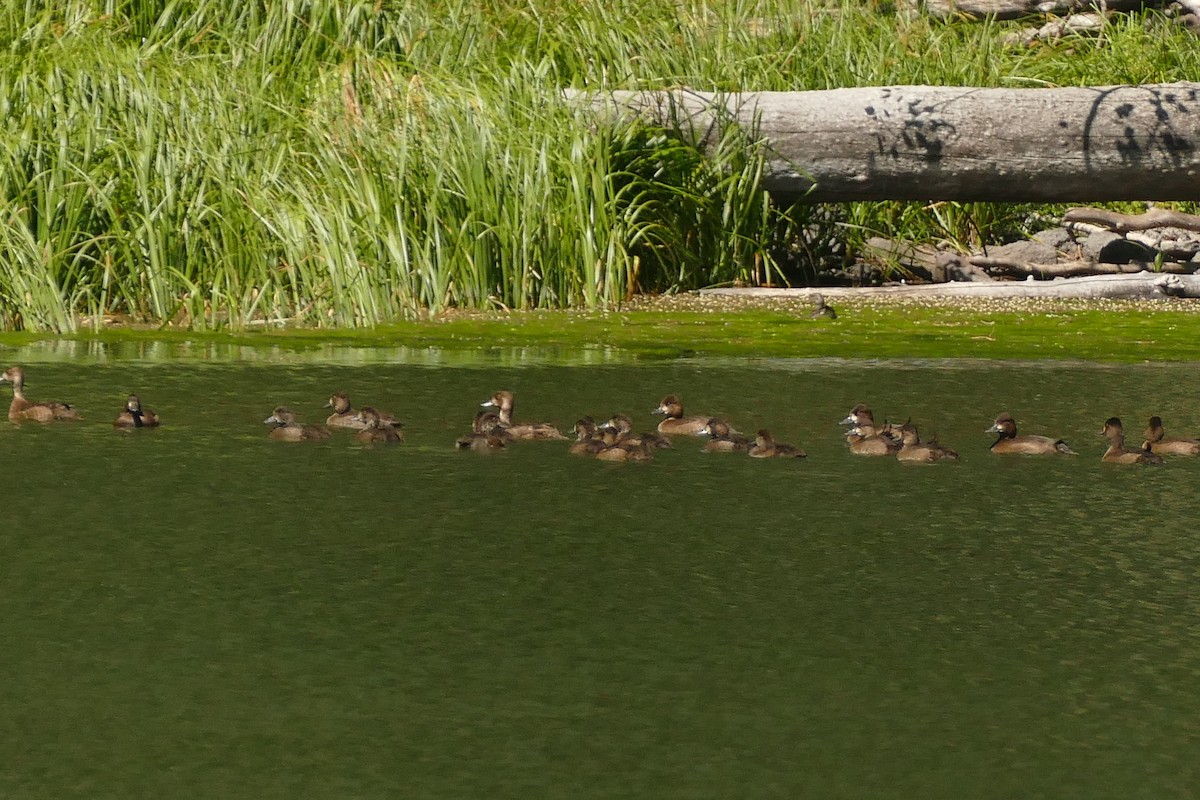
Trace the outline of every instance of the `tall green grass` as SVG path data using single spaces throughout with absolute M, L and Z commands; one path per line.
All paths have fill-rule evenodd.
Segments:
M 1021 230 L 1033 207 L 867 203 L 836 209 L 776 206 L 760 187 L 764 153 L 752 133 L 726 125 L 703 150 L 684 133 L 633 123 L 610 127 L 563 98 L 562 89 L 693 87 L 719 91 L 798 89 L 893 83 L 1023 85 L 1166 81 L 1200 74 L 1200 50 L 1153 13 L 1123 18 L 1100 37 L 1028 49 L 1005 48 L 998 39 L 1007 26 L 904 19 L 861 3 L 791 0 L 551 2 L 261 0 L 234 4 L 205 0 L 17 0 L 0 8 L 0 326 L 65 332 L 110 318 L 202 329 L 264 325 L 365 326 L 460 308 L 608 307 L 640 292 L 665 292 L 712 284 L 810 281 L 815 243 L 831 219 L 848 248 L 875 231 L 967 243 Z

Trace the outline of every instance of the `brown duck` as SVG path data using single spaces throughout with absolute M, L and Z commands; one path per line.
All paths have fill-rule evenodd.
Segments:
M 513 421 L 515 401 L 513 393 L 509 391 L 497 391 L 491 398 L 480 405 L 485 408 L 498 408 L 500 426 L 504 428 L 513 439 L 529 440 L 568 439 L 552 423 L 518 423 Z
M 1120 419 L 1116 417 L 1111 417 L 1105 421 L 1101 434 L 1108 440 L 1109 445 L 1102 457 L 1102 461 L 1109 463 L 1128 464 L 1162 464 L 1163 460 L 1161 456 L 1154 453 L 1149 449 L 1149 443 L 1144 443 L 1141 449 L 1125 448 L 1124 441 L 1123 427 Z
M 25 381 L 23 370 L 18 366 L 12 366 L 0 375 L 0 382 L 10 382 L 13 386 L 13 397 L 9 408 L 8 417 L 12 422 L 32 421 L 43 423 L 59 421 L 73 421 L 81 419 L 76 409 L 69 404 L 60 402 L 49 402 L 33 403 L 26 399 L 23 392 Z
M 122 411 L 113 421 L 114 428 L 127 429 L 157 427 L 161 423 L 158 416 L 152 409 L 144 409 L 141 405 L 139 397 L 135 394 L 130 394 L 127 399 L 125 407 Z
M 264 420 L 264 424 L 273 426 L 270 432 L 270 438 L 283 441 L 300 441 L 321 440 L 330 438 L 331 434 L 328 429 L 321 426 L 301 424 L 297 422 L 294 413 L 284 406 L 277 406 L 269 417 Z
M 991 452 L 1001 454 L 1076 454 L 1064 440 L 1040 435 L 1018 435 L 1016 423 L 1011 414 L 1005 412 L 996 417 L 992 426 L 984 432 L 996 433 L 998 437 L 990 448 Z
M 1149 444 L 1151 451 L 1160 455 L 1200 455 L 1200 439 L 1176 438 L 1166 438 L 1160 416 L 1151 416 L 1143 437 Z

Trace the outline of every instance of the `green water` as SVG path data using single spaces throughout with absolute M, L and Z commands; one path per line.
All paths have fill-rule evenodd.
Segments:
M 30 398 L 75 401 L 89 420 L 81 425 L 0 427 L 5 466 L 0 542 L 0 798 L 273 797 L 1155 798 L 1192 796 L 1200 747 L 1199 461 L 1174 460 L 1161 469 L 1101 465 L 1100 423 L 1115 413 L 1135 432 L 1156 412 L 1175 436 L 1200 433 L 1200 374 L 1194 364 L 1119 366 L 964 362 L 712 361 L 571 364 L 519 355 L 448 362 L 370 351 L 340 366 L 344 353 L 174 357 L 22 351 Z M 804 462 L 707 455 L 690 439 L 646 465 L 610 465 L 566 455 L 563 443 L 525 443 L 493 456 L 451 450 L 483 399 L 500 387 L 517 392 L 517 417 L 569 424 L 579 415 L 627 411 L 645 428 L 661 395 L 680 392 L 690 410 L 725 413 L 744 431 L 764 426 L 810 453 Z M 279 402 L 318 422 L 325 397 L 341 388 L 406 420 L 408 442 L 399 448 L 364 448 L 345 433 L 324 444 L 270 442 L 261 421 Z M 861 400 L 882 416 L 912 420 L 962 453 L 962 463 L 916 466 L 848 456 L 836 421 Z M 1025 431 L 1062 435 L 1082 454 L 1076 458 L 1003 458 L 990 455 L 985 429 L 999 410 L 1013 411 Z M 107 426 L 131 390 L 166 420 L 161 430 L 120 433 Z

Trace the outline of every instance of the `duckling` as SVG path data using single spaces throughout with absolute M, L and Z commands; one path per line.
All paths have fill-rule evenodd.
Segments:
M 569 454 L 581 455 L 594 454 L 604 447 L 603 436 L 599 428 L 591 416 L 586 416 L 577 420 L 572 430 L 576 435 L 576 441 L 572 443 L 568 449 Z
M 512 418 L 515 402 L 513 393 L 508 391 L 497 391 L 491 398 L 480 405 L 485 408 L 496 407 L 499 411 L 500 426 L 504 427 L 513 439 L 532 440 L 540 440 L 553 439 L 563 440 L 567 438 L 552 423 L 515 423 Z
M 366 429 L 366 425 L 359 413 L 352 408 L 350 399 L 347 393 L 339 391 L 331 395 L 324 407 L 334 410 L 325 421 L 328 427 L 358 430 Z M 400 427 L 400 423 L 396 419 L 392 413 L 377 411 L 381 424 L 386 427 Z
M 806 458 L 806 452 L 800 448 L 785 444 L 777 444 L 768 430 L 762 428 L 757 434 L 754 445 L 749 448 L 749 455 L 753 458 L 775 458 L 779 457 Z
M 484 452 L 503 448 L 514 438 L 500 424 L 499 415 L 494 412 L 482 410 L 477 413 L 472 425 L 472 432 L 457 439 L 455 445 L 457 449 L 467 449 L 479 452 Z
M 672 449 L 671 441 L 663 434 L 652 432 L 644 432 L 635 436 L 632 431 L 633 425 L 631 418 L 627 415 L 619 413 L 614 415 L 600 426 L 601 430 L 611 429 L 616 431 L 618 440 L 626 446 L 636 446 L 644 442 L 654 449 Z
M 1166 438 L 1160 416 L 1151 416 L 1144 435 L 1150 446 L 1152 452 L 1162 455 L 1200 455 L 1200 439 L 1174 438 Z
M 1108 440 L 1109 445 L 1102 457 L 1102 461 L 1109 463 L 1130 464 L 1162 464 L 1163 460 L 1161 456 L 1150 451 L 1148 441 L 1139 449 L 1125 448 L 1124 443 L 1123 427 L 1120 419 L 1116 417 L 1111 417 L 1105 421 L 1101 434 Z
M 314 425 L 305 425 L 297 422 L 294 414 L 287 407 L 277 406 L 269 417 L 264 420 L 264 424 L 268 424 L 273 426 L 269 434 L 272 439 L 287 441 L 297 441 L 320 440 L 330 438 L 331 434 L 326 428 Z
M 127 399 L 124 410 L 113 420 L 113 427 L 123 429 L 154 427 L 160 426 L 160 419 L 153 410 L 142 408 L 139 397 L 135 394 L 130 394 Z
M 896 428 L 900 435 L 901 447 L 896 453 L 898 461 L 928 463 L 943 460 L 958 460 L 959 456 L 957 452 L 938 443 L 936 437 L 927 442 L 921 442 L 917 429 L 910 421 Z
M 12 366 L 0 375 L 0 382 L 10 382 L 13 386 L 13 396 L 8 413 L 9 420 L 13 422 L 32 421 L 43 423 L 58 421 L 74 421 L 82 419 L 76 409 L 69 404 L 60 402 L 50 402 L 32 403 L 25 398 L 23 390 L 25 378 L 21 366 Z
M 684 411 L 682 403 L 679 397 L 672 394 L 663 398 L 658 407 L 650 413 L 665 417 L 656 428 L 660 433 L 670 435 L 686 435 L 701 436 L 711 416 L 684 416 Z
M 1060 454 L 1077 455 L 1064 440 L 1040 435 L 1018 435 L 1015 421 L 1011 414 L 1004 412 L 996 417 L 992 426 L 984 432 L 995 433 L 999 436 L 990 448 L 992 452 L 1000 454 Z
M 710 441 L 706 443 L 703 449 L 706 452 L 748 452 L 752 443 L 745 437 L 731 432 L 730 427 L 722 418 L 710 418 L 703 432 L 711 437 Z
M 604 445 L 595 455 L 596 460 L 609 461 L 648 461 L 653 459 L 654 455 L 652 445 L 645 441 L 634 442 L 621 440 L 617 431 L 612 428 L 603 429 L 602 437 Z
M 359 410 L 358 415 L 365 427 L 354 435 L 357 441 L 367 443 L 379 442 L 384 443 L 403 443 L 402 425 L 399 423 L 387 424 L 380 413 L 372 407 L 365 406 Z
M 833 319 L 837 319 L 837 314 L 834 308 L 826 303 L 825 298 L 820 294 L 816 294 L 812 297 L 815 307 L 810 314 L 810 319 L 818 319 L 822 318 Z

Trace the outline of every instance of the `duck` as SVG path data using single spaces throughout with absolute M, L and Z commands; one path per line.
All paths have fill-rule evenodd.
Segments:
M 902 445 L 896 453 L 898 461 L 917 463 L 929 463 L 941 460 L 958 460 L 959 456 L 957 452 L 938 443 L 936 437 L 927 442 L 921 442 L 917 428 L 910 421 L 896 428 Z
M 137 394 L 130 394 L 122 411 L 113 421 L 113 428 L 126 429 L 156 427 L 161 423 L 158 416 L 153 410 L 144 409 Z
M 1109 445 L 1101 460 L 1107 463 L 1132 464 L 1163 464 L 1163 457 L 1151 451 L 1149 447 L 1149 442 L 1144 442 L 1142 447 L 1138 449 L 1124 447 L 1124 436 L 1122 422 L 1118 417 L 1110 417 L 1105 421 L 1101 434 L 1108 440 Z
M 885 425 L 883 429 L 878 429 L 872 424 L 866 423 L 849 428 L 846 436 L 851 454 L 872 457 L 893 455 L 901 449 L 901 442 L 894 436 L 890 425 Z
M 359 410 L 358 415 L 365 426 L 354 435 L 357 441 L 367 443 L 403 443 L 402 425 L 398 423 L 388 424 L 379 411 L 369 406 L 365 406 Z
M 733 433 L 726 421 L 721 418 L 714 417 L 709 419 L 704 431 L 705 434 L 711 437 L 702 449 L 706 452 L 748 452 L 751 445 L 749 438 Z
M 768 430 L 762 429 L 757 432 L 754 445 L 750 447 L 748 452 L 751 458 L 806 458 L 806 451 L 792 445 L 776 443 Z
M 1166 438 L 1160 416 L 1151 416 L 1144 434 L 1145 438 L 1149 445 L 1152 452 L 1162 455 L 1200 455 L 1200 439 L 1176 438 Z
M 483 408 L 498 408 L 500 425 L 506 430 L 513 439 L 530 440 L 564 440 L 568 438 L 563 434 L 552 423 L 515 423 L 512 416 L 515 403 L 514 394 L 509 391 L 504 390 L 495 392 L 489 400 L 480 403 Z
M 653 459 L 654 455 L 652 445 L 645 441 L 623 441 L 616 430 L 612 428 L 602 430 L 603 447 L 595 453 L 596 460 L 621 462 L 628 461 L 648 461 Z
M 329 415 L 325 423 L 327 427 L 359 430 L 365 429 L 366 425 L 359 413 L 352 408 L 349 396 L 346 392 L 339 391 L 332 394 L 324 407 L 332 409 L 333 413 Z M 381 424 L 386 427 L 400 427 L 400 423 L 396 419 L 392 413 L 377 411 L 379 415 Z
M 10 382 L 13 387 L 13 396 L 8 413 L 9 420 L 13 422 L 33 421 L 41 423 L 60 421 L 76 421 L 81 419 L 77 410 L 70 404 L 59 402 L 50 402 L 32 403 L 24 397 L 24 374 L 21 366 L 12 366 L 0 375 L 0 382 Z
M 672 394 L 664 397 L 657 408 L 650 413 L 665 417 L 657 426 L 658 432 L 668 435 L 683 435 L 702 436 L 711 416 L 684 416 L 683 404 L 678 396 Z
M 600 430 L 606 430 L 611 429 L 616 431 L 618 440 L 628 446 L 635 446 L 644 442 L 654 449 L 672 449 L 670 439 L 660 433 L 652 432 L 645 432 L 637 435 L 633 434 L 633 425 L 632 420 L 629 416 L 622 413 L 616 413 L 608 420 L 599 426 Z
M 815 307 L 810 314 L 810 319 L 819 319 L 823 318 L 830 319 L 837 319 L 837 314 L 835 309 L 827 304 L 823 294 L 816 294 L 812 297 Z
M 297 422 L 294 413 L 284 406 L 277 406 L 269 417 L 264 420 L 264 424 L 268 424 L 273 426 L 270 432 L 270 438 L 283 441 L 298 441 L 321 440 L 330 438 L 331 434 L 327 428 L 321 426 L 301 424 Z
M 840 424 L 850 426 L 846 436 L 851 454 L 867 456 L 889 456 L 894 454 L 901 448 L 901 443 L 893 433 L 890 424 L 881 429 L 876 427 L 872 410 L 867 405 L 860 403 L 854 406 Z
M 861 424 L 875 425 L 873 413 L 870 407 L 862 403 L 858 403 L 852 408 L 847 416 L 841 420 L 839 424 L 846 426 L 857 426 Z
M 455 444 L 456 448 L 481 452 L 502 449 L 513 437 L 500 424 L 499 415 L 494 412 L 482 410 L 477 413 L 472 425 L 472 432 L 458 438 Z
M 996 433 L 998 437 L 989 448 L 992 452 L 1000 454 L 1058 454 L 1077 455 L 1064 440 L 1040 435 L 1018 435 L 1015 421 L 1011 414 L 1004 412 L 995 418 L 993 425 L 985 433 Z
M 603 434 L 591 416 L 585 416 L 576 421 L 571 431 L 576 434 L 576 441 L 569 446 L 568 453 L 576 455 L 594 454 L 604 447 Z

